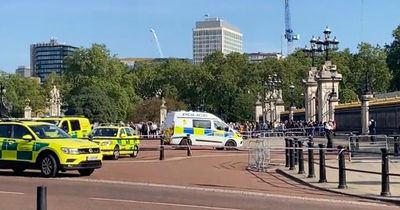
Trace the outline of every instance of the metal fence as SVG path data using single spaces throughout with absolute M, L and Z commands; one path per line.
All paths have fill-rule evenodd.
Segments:
M 270 163 L 270 147 L 271 149 L 270 143 L 270 139 L 266 138 L 263 138 L 259 139 L 253 139 L 249 140 L 248 166 L 247 169 L 253 171 L 260 171 L 265 172 Z
M 359 135 L 357 136 L 349 136 L 348 138 L 350 154 L 349 157 L 351 161 L 354 160 L 360 160 L 364 161 L 375 160 L 380 160 L 381 158 L 381 148 L 384 148 L 389 150 L 389 137 L 385 135 Z

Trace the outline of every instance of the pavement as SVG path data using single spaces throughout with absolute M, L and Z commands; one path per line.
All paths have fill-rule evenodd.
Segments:
M 314 158 L 315 178 L 307 178 L 308 174 L 308 168 L 307 153 L 304 154 L 305 160 L 304 164 L 305 168 L 305 174 L 298 174 L 298 164 L 295 170 L 290 170 L 283 166 L 277 167 L 277 172 L 309 186 L 315 187 L 315 188 L 337 193 L 371 199 L 394 202 L 395 203 L 400 204 L 400 175 L 399 160 L 394 159 L 389 162 L 389 171 L 393 174 L 399 174 L 399 176 L 390 176 L 390 188 L 391 196 L 381 196 L 381 175 L 348 171 L 346 173 L 347 188 L 343 189 L 338 189 L 339 174 L 338 169 L 338 159 L 337 152 L 330 152 L 326 161 L 326 171 L 327 183 L 319 183 L 319 166 L 318 151 L 314 151 Z M 364 170 L 374 172 L 381 173 L 381 161 L 379 157 L 364 160 L 361 158 L 351 160 L 348 153 L 346 156 L 346 160 L 345 164 L 347 169 Z M 347 145 L 347 142 L 342 139 L 336 139 L 335 141 L 336 145 Z M 316 139 L 316 141 L 323 142 L 325 139 Z

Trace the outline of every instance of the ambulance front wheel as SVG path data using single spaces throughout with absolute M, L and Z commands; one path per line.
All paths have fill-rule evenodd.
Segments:
M 112 158 L 114 160 L 118 160 L 120 156 L 120 152 L 119 147 L 118 145 L 114 147 Z
M 138 146 L 134 146 L 133 151 L 133 153 L 129 155 L 132 157 L 135 158 L 138 156 L 139 151 L 139 147 Z
M 179 145 L 192 145 L 192 143 L 191 139 L 184 138 L 180 141 Z
M 57 175 L 58 171 L 58 164 L 56 158 L 53 154 L 47 153 L 48 154 L 44 154 L 40 160 L 39 166 L 40 164 L 41 173 L 46 177 L 54 177 Z

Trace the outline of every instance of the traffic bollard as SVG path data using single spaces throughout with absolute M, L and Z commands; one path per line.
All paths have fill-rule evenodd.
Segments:
M 186 143 L 187 155 L 188 156 L 192 156 L 191 147 L 190 149 L 189 138 Z
M 293 141 L 294 141 L 293 139 L 289 139 L 289 148 L 290 146 L 289 155 L 290 162 L 289 166 L 289 170 L 293 170 L 295 169 L 294 158 L 294 154 Z
M 320 144 L 318 145 L 320 149 L 319 152 L 319 183 L 323 183 L 327 182 L 326 176 L 325 159 L 325 149 L 324 151 L 325 146 L 324 144 Z
M 381 186 L 381 196 L 389 196 L 391 195 L 390 190 L 390 186 L 389 181 L 390 183 L 389 176 L 389 159 L 388 152 L 386 148 L 381 148 L 382 156 L 382 172 L 381 177 L 382 175 Z
M 315 178 L 314 161 L 314 156 L 313 152 L 314 142 L 312 141 L 310 141 L 307 143 L 309 148 L 308 151 L 308 177 L 306 178 Z
M 164 148 L 164 140 L 162 137 L 160 140 L 160 155 L 159 160 L 164 160 L 165 159 Z
M 294 149 L 295 147 L 294 152 L 294 165 L 297 165 L 298 163 L 298 148 L 297 150 L 298 144 L 298 138 L 294 138 Z
M 285 151 L 285 167 L 289 167 L 289 148 L 288 150 L 289 144 L 289 139 L 287 138 L 285 138 L 285 148 L 286 146 Z
M 342 145 L 338 146 L 339 152 L 338 156 L 339 156 L 338 160 L 339 168 L 339 180 L 338 189 L 343 189 L 347 188 L 346 181 L 346 177 L 345 160 L 345 151 Z
M 298 174 L 303 174 L 305 173 L 304 168 L 304 164 L 303 147 L 303 142 L 299 140 L 298 141 L 298 148 L 299 146 L 298 153 L 298 165 L 299 167 Z
M 37 210 L 47 210 L 47 187 L 45 186 L 38 186 L 37 189 Z
M 399 154 L 399 137 L 397 136 L 395 137 L 394 138 L 394 153 L 397 157 Z

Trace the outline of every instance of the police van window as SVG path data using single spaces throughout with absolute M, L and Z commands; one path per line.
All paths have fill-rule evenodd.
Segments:
M 214 121 L 214 125 L 216 129 L 221 130 L 225 130 L 225 126 L 226 128 L 225 124 L 219 121 Z
M 21 139 L 24 135 L 31 134 L 28 129 L 27 129 L 24 127 L 20 125 L 13 125 L 13 134 L 12 138 Z
M 11 127 L 12 129 L 11 125 L 0 125 L 0 137 L 5 138 L 11 138 L 11 129 L 12 131 Z
M 193 126 L 194 128 L 198 128 L 211 129 L 211 121 L 209 120 L 193 120 Z
M 125 130 L 127 134 L 127 136 L 133 136 L 133 133 L 131 128 L 125 128 Z
M 68 123 L 68 121 L 63 121 L 61 127 L 61 129 L 67 132 L 69 132 Z
M 71 129 L 72 131 L 81 130 L 79 120 L 72 120 L 70 121 L 71 127 Z

